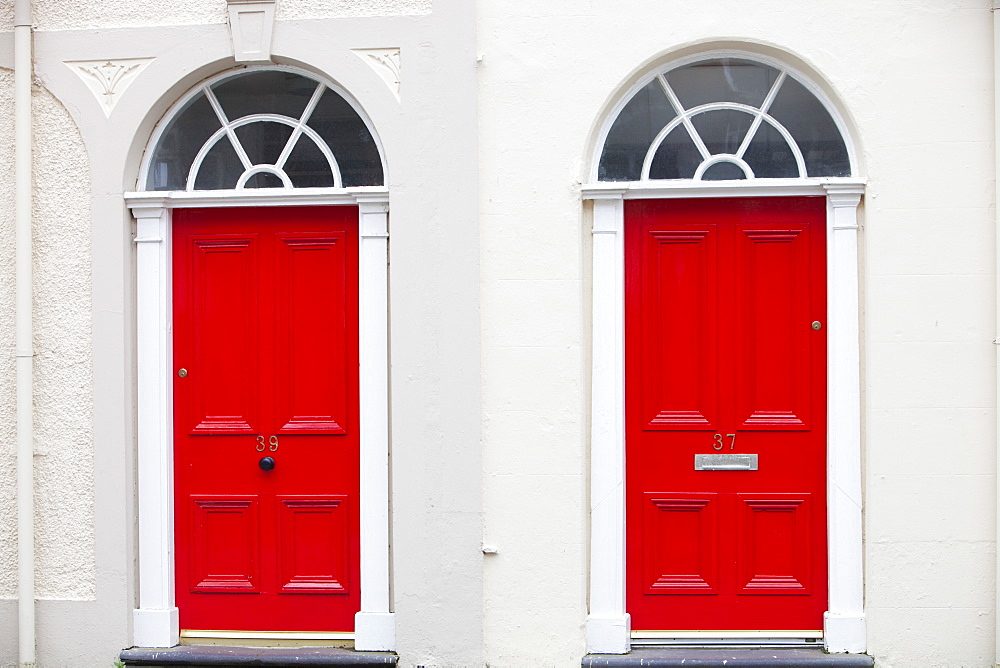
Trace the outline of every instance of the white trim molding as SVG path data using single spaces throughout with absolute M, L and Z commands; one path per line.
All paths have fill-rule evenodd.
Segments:
M 858 206 L 864 192 L 864 179 L 850 178 L 694 182 L 599 183 L 582 187 L 582 199 L 593 201 L 593 262 L 591 468 L 590 496 L 591 502 L 590 606 L 587 627 L 587 648 L 590 653 L 627 653 L 630 649 L 629 616 L 625 607 L 624 382 L 624 199 L 772 196 L 825 196 L 827 202 L 828 306 L 828 454 L 827 463 L 829 607 L 824 616 L 824 645 L 829 652 L 865 652 L 866 646 L 863 583 L 860 366 L 858 252 L 857 248 Z
M 174 593 L 173 476 L 171 293 L 171 215 L 173 208 L 279 205 L 359 206 L 359 322 L 360 398 L 361 611 L 356 614 L 354 640 L 358 650 L 391 651 L 395 649 L 395 619 L 390 607 L 388 375 L 388 190 L 381 187 L 364 188 L 287 192 L 281 194 L 238 191 L 195 193 L 161 192 L 126 193 L 125 200 L 137 221 L 136 256 L 138 423 L 139 606 L 134 610 L 133 644 L 142 647 L 172 647 L 179 642 L 179 622 Z

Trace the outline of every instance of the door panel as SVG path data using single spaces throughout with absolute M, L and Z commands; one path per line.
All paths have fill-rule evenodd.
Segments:
M 636 630 L 820 630 L 826 605 L 826 339 L 822 325 L 826 311 L 825 202 L 823 198 L 733 198 L 625 202 L 627 607 Z M 737 470 L 695 470 L 695 455 L 756 455 L 758 470 L 750 470 L 748 456 Z
M 346 347 L 345 297 L 346 239 L 344 234 L 323 236 L 293 236 L 285 234 L 278 239 L 278 270 L 276 286 L 282 286 L 277 302 L 277 344 L 275 350 L 277 365 L 277 398 L 279 433 L 343 434 L 347 425 L 347 397 L 349 386 L 346 369 L 349 357 Z M 310 287 L 325 283 L 329 289 L 320 293 Z
M 174 383 L 175 446 L 176 592 L 182 628 L 257 631 L 350 632 L 359 603 L 359 517 L 357 208 L 346 207 L 286 207 L 275 209 L 176 210 L 173 221 L 174 321 L 174 366 L 179 372 Z M 263 457 L 274 461 L 271 470 L 261 465 Z
M 649 318 L 641 333 L 643 349 L 649 353 L 642 368 L 643 377 L 641 387 L 648 429 L 713 429 L 716 418 L 718 388 L 716 371 L 717 339 L 716 268 L 717 254 L 715 230 L 710 229 L 658 229 L 650 232 L 643 250 L 642 280 L 643 286 L 642 301 Z M 676 380 L 668 385 L 659 381 L 665 376 Z M 661 303 L 671 303 L 671 309 L 657 308 Z
M 286 497 L 279 497 L 279 539 L 281 560 L 279 564 L 281 591 L 288 593 L 343 593 L 349 591 L 349 554 L 347 498 L 342 496 L 314 497 Z
M 643 560 L 646 594 L 714 594 L 717 590 L 718 579 L 717 554 L 717 494 L 666 494 L 646 493 L 644 535 L 649 538 L 643 542 Z M 690 548 L 682 551 L 673 548 L 680 541 Z
M 189 315 L 204 334 L 191 342 L 191 349 L 187 356 L 192 368 L 199 369 L 200 382 L 194 383 L 196 392 L 191 399 L 190 414 L 195 420 L 191 428 L 194 433 L 250 433 L 255 431 L 257 398 L 253 391 L 259 377 L 258 362 L 255 352 L 259 348 L 258 325 L 254 320 L 257 311 L 256 258 L 257 241 L 254 235 L 217 235 L 212 237 L 192 236 L 189 241 L 193 257 L 184 278 L 192 287 Z
M 814 333 L 801 323 L 811 323 L 809 260 L 809 228 L 788 226 L 780 230 L 761 229 L 757 226 L 738 225 L 735 240 L 741 246 L 736 249 L 736 308 L 741 312 L 737 322 L 743 325 L 736 343 L 742 347 L 742 356 L 735 362 L 744 368 L 738 375 L 742 382 L 737 399 L 737 416 L 745 417 L 740 426 L 745 429 L 808 429 L 808 416 L 812 389 L 810 381 L 810 338 Z

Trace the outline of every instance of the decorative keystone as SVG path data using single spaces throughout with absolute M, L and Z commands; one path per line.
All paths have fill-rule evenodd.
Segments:
M 230 30 L 236 61 L 240 63 L 264 63 L 271 62 L 271 44 L 275 11 L 275 0 L 227 0 Z

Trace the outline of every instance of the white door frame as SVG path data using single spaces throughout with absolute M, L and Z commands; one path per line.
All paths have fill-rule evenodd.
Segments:
M 174 594 L 174 549 L 172 369 L 171 221 L 173 208 L 189 207 L 270 206 L 359 206 L 360 515 L 360 566 L 361 610 L 355 616 L 355 633 L 338 635 L 353 640 L 357 650 L 395 650 L 395 620 L 390 608 L 388 386 L 388 189 L 380 186 L 341 189 L 313 189 L 309 191 L 267 190 L 126 193 L 125 201 L 136 220 L 137 420 L 138 425 L 137 462 L 139 561 L 138 607 L 133 611 L 133 644 L 142 647 L 172 647 L 179 642 L 178 612 Z
M 828 392 L 827 473 L 829 607 L 824 616 L 824 644 L 829 652 L 864 652 L 866 648 L 863 576 L 858 249 L 858 209 L 864 190 L 864 180 L 855 178 L 747 180 L 738 182 L 602 183 L 582 187 L 582 199 L 593 201 L 593 276 L 590 526 L 590 604 L 587 625 L 587 649 L 593 653 L 628 653 L 631 640 L 630 618 L 625 605 L 625 568 L 624 291 L 624 199 L 790 196 L 825 196 L 827 204 Z

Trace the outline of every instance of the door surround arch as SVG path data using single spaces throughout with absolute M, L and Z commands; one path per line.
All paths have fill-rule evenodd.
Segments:
M 829 602 L 824 618 L 823 643 L 832 652 L 865 652 L 866 642 L 863 583 L 859 282 L 858 277 L 858 211 L 866 181 L 858 175 L 855 143 L 835 106 L 809 78 L 776 59 L 747 51 L 729 49 L 702 51 L 650 70 L 621 96 L 603 120 L 590 164 L 589 182 L 581 187 L 581 197 L 592 205 L 592 370 L 590 460 L 590 557 L 587 647 L 591 653 L 628 653 L 633 639 L 625 599 L 624 267 L 624 199 L 671 198 L 821 196 L 826 200 L 828 335 L 827 511 Z M 662 75 L 675 69 L 710 59 L 738 59 L 779 69 L 813 93 L 830 115 L 844 141 L 850 166 L 850 175 L 809 176 L 800 168 L 798 176 L 787 178 L 752 178 L 712 181 L 696 180 L 719 158 L 701 150 L 703 165 L 694 177 L 667 180 L 648 177 L 655 147 L 646 154 L 642 172 L 616 180 L 599 180 L 603 152 L 613 125 L 634 95 L 659 78 L 676 108 L 677 104 Z M 654 131 L 658 142 L 667 134 Z M 735 155 L 722 158 L 738 164 Z M 767 110 L 763 104 L 757 114 L 764 115 Z
M 281 188 L 244 188 L 245 178 L 236 188 L 223 190 L 143 190 L 125 193 L 124 200 L 136 221 L 135 262 L 137 385 L 138 603 L 133 612 L 133 644 L 142 647 L 171 647 L 179 643 L 179 620 L 174 595 L 174 536 L 173 479 L 171 222 L 173 209 L 189 207 L 209 208 L 243 206 L 354 206 L 358 207 L 359 351 L 360 373 L 360 489 L 361 609 L 355 616 L 355 633 L 339 634 L 339 639 L 352 640 L 358 650 L 395 650 L 395 622 L 390 600 L 389 507 L 388 322 L 388 219 L 389 201 L 384 154 L 378 135 L 358 104 L 337 85 L 313 73 L 285 66 L 241 68 L 211 77 L 181 97 L 162 118 L 148 143 L 139 174 L 140 189 L 146 185 L 151 158 L 168 125 L 201 90 L 228 77 L 258 71 L 280 71 L 308 78 L 340 96 L 359 115 L 375 142 L 382 179 L 380 184 L 343 187 L 338 173 L 335 187 L 291 187 L 286 178 Z M 310 639 L 281 634 L 283 640 Z

